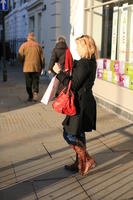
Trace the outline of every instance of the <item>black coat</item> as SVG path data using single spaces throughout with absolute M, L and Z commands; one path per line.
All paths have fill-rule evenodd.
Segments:
M 74 62 L 73 70 L 71 80 L 72 80 L 72 84 L 71 88 L 74 93 L 75 97 L 75 104 L 77 112 L 77 114 L 73 116 L 66 116 L 66 117 L 62 124 L 67 132 L 72 134 L 74 135 L 78 135 L 83 132 L 93 131 L 92 130 L 92 129 L 96 130 L 96 102 L 92 92 L 92 87 L 94 83 L 96 72 L 96 60 L 94 56 L 90 59 L 83 58 L 76 62 Z M 57 77 L 64 86 L 68 85 L 70 77 L 67 77 L 65 73 L 61 72 L 57 75 Z
M 52 52 L 52 53 L 49 65 L 48 70 L 51 70 L 53 73 L 53 67 L 55 63 L 56 62 L 60 63 L 60 64 L 62 68 L 62 70 L 64 70 L 65 62 L 65 55 L 67 47 L 66 43 L 64 42 L 58 42 Z

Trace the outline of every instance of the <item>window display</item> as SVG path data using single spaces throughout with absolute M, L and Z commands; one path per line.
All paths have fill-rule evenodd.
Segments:
M 120 86 L 122 86 L 133 90 L 133 63 L 126 63 L 122 61 L 106 59 L 98 59 L 97 62 L 97 78 L 107 81 L 108 81 L 112 83 L 117 84 Z
M 126 1 L 121 1 L 107 5 L 100 6 L 93 9 L 93 22 L 92 35 L 96 42 L 98 47 L 99 53 L 99 57 L 103 59 L 97 59 L 97 78 L 114 83 L 119 85 L 133 90 L 133 27 L 133 1 L 124 0 Z M 96 33 L 98 29 L 99 34 Z

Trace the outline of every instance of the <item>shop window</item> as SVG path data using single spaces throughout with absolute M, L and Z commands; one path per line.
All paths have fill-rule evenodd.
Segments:
M 42 24 L 41 26 L 42 20 L 42 14 L 40 13 L 38 13 L 38 42 L 41 43 L 41 39 L 42 29 Z
M 126 0 L 124 1 L 120 1 L 117 3 L 112 3 L 107 5 L 103 4 L 105 1 L 93 1 L 94 5 L 97 7 L 92 8 L 92 15 L 91 19 L 92 25 L 91 33 L 97 44 L 99 52 L 99 57 L 103 59 L 98 60 L 98 68 L 97 77 L 125 87 L 129 88 L 133 90 L 133 27 L 133 0 Z M 96 6 L 101 4 L 102 6 Z
M 102 7 L 102 4 L 108 2 L 113 1 L 111 0 L 91 0 L 93 1 L 93 5 L 96 6 L 101 5 Z
M 34 16 L 33 16 L 29 18 L 29 30 L 30 32 L 34 32 L 35 26 L 35 21 Z
M 117 59 L 121 61 L 133 62 L 133 29 L 130 27 L 133 27 L 133 1 L 132 4 L 130 3 L 132 2 L 124 4 L 120 3 L 116 4 L 112 4 L 103 6 L 93 9 L 93 13 L 92 22 L 93 22 L 92 29 L 92 35 L 94 39 L 95 39 L 98 46 L 99 51 L 99 55 L 100 57 L 104 57 L 112 59 Z
M 17 2 L 13 1 L 13 9 L 17 8 L 16 7 L 16 3 Z

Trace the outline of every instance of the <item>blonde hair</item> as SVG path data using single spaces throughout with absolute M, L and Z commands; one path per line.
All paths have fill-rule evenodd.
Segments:
M 78 43 L 79 42 L 81 46 L 82 46 L 84 50 L 83 55 L 83 57 L 87 58 L 91 58 L 93 54 L 94 56 L 95 54 L 96 59 L 98 58 L 98 54 L 97 47 L 94 40 L 91 36 L 87 35 L 83 35 L 80 37 L 76 38 L 76 42 Z

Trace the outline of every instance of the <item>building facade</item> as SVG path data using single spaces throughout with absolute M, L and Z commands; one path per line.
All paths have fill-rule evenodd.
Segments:
M 6 43 L 7 41 L 10 45 L 10 47 L 13 59 L 14 58 L 16 58 L 16 55 L 18 51 L 20 44 L 21 44 L 26 40 L 28 29 L 28 21 L 27 4 L 28 4 L 27 1 L 17 0 L 11 0 L 10 3 L 10 10 L 9 14 L 5 16 L 5 25 Z

